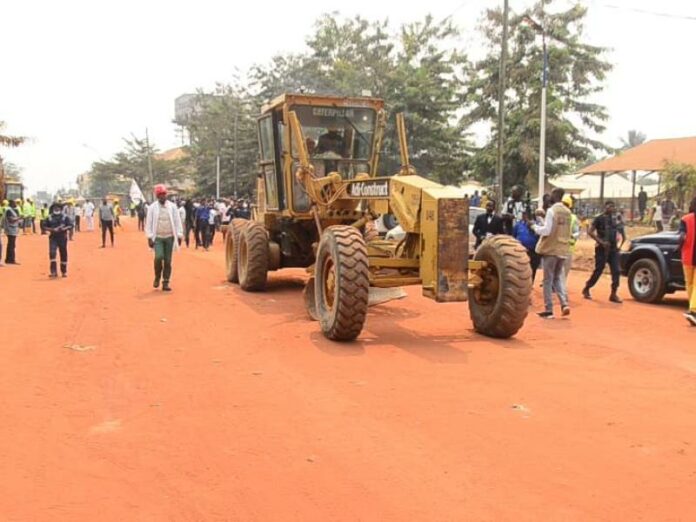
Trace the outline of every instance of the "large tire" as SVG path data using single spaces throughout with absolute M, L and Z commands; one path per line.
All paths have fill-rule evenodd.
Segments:
M 266 231 L 262 224 L 255 222 L 250 222 L 247 226 L 242 229 L 239 238 L 237 251 L 238 271 L 239 283 L 241 288 L 246 291 L 260 291 L 264 289 L 266 285 L 269 259 L 269 251 L 268 236 Z
M 350 226 L 332 226 L 323 231 L 317 254 L 315 274 L 315 309 L 324 335 L 331 340 L 342 341 L 354 340 L 360 333 L 364 325 L 368 308 L 369 278 L 367 248 L 359 230 Z
M 237 246 L 242 228 L 247 225 L 250 221 L 239 218 L 235 218 L 229 223 L 226 235 L 225 246 L 225 258 L 226 274 L 228 282 L 239 283 L 238 273 L 237 252 Z
M 644 303 L 656 303 L 662 300 L 666 292 L 666 287 L 663 274 L 658 264 L 654 259 L 644 258 L 636 261 L 631 265 L 628 275 L 628 284 L 630 293 L 635 300 Z
M 487 265 L 483 272 L 483 284 L 469 290 L 469 304 L 470 316 L 477 332 L 495 338 L 508 338 L 516 334 L 523 324 L 527 316 L 532 288 L 532 276 L 529 258 L 525 249 L 519 242 L 509 236 L 499 235 L 487 239 L 481 244 L 474 257 L 475 261 L 484 261 Z

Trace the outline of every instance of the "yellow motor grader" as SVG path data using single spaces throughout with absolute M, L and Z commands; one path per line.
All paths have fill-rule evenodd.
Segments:
M 265 288 L 268 272 L 292 266 L 306 268 L 310 275 L 303 294 L 309 316 L 318 321 L 326 338 L 339 341 L 355 340 L 365 325 L 371 288 L 382 289 L 421 284 L 424 295 L 438 302 L 470 301 L 470 314 L 475 330 L 490 337 L 509 338 L 520 329 L 527 315 L 531 290 L 531 273 L 526 250 L 510 236 L 494 236 L 485 240 L 471 259 L 469 249 L 469 202 L 458 189 L 444 186 L 419 176 L 410 163 L 403 114 L 396 115 L 401 155 L 401 171 L 390 177 L 378 177 L 377 172 L 386 118 L 383 100 L 367 97 L 349 98 L 286 93 L 263 107 L 258 122 L 260 155 L 256 205 L 252 220 L 233 219 L 226 235 L 226 278 L 247 291 L 259 291 Z M 384 214 L 392 214 L 406 233 L 398 240 L 386 240 L 371 232 L 374 220 Z

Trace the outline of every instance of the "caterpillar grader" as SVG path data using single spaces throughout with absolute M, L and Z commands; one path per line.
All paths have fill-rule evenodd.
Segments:
M 381 177 L 377 174 L 386 119 L 383 100 L 370 97 L 343 97 L 285 94 L 263 106 L 258 120 L 259 158 L 256 206 L 251 220 L 234 219 L 228 227 L 225 246 L 227 279 L 247 291 L 262 291 L 266 285 L 268 272 L 290 267 L 304 267 L 310 274 L 303 293 L 309 317 L 318 321 L 324 336 L 337 341 L 349 341 L 358 337 L 366 321 L 371 289 L 386 289 L 420 284 L 424 296 L 443 303 L 467 301 L 475 331 L 496 338 L 510 338 L 521 328 L 527 315 L 531 290 L 531 272 L 525 249 L 510 236 L 491 236 L 470 256 L 469 237 L 469 203 L 458 188 L 446 187 L 418 175 L 410 163 L 404 117 L 400 113 L 396 119 L 402 167 L 393 176 Z M 387 240 L 371 232 L 374 220 L 383 215 L 393 215 L 406 233 L 400 240 Z

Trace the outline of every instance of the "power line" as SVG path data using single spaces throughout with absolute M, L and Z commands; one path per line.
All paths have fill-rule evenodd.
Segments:
M 686 20 L 696 21 L 696 16 L 690 15 L 681 15 L 670 13 L 660 12 L 647 10 L 633 7 L 612 5 L 610 4 L 600 4 L 594 4 L 611 9 L 621 10 L 625 10 L 647 15 L 666 18 Z
M 464 7 L 468 4 L 469 4 L 476 1 L 477 0 L 465 0 L 459 4 L 451 13 L 443 18 L 442 19 L 439 23 L 443 23 L 446 21 L 451 18 Z

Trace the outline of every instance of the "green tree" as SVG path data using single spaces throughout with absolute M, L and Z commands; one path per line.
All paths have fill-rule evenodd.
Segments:
M 317 20 L 314 31 L 307 39 L 308 53 L 274 58 L 269 65 L 255 67 L 251 72 L 251 85 L 261 99 L 269 99 L 283 92 L 302 92 L 351 96 L 359 96 L 365 91 L 384 99 L 389 117 L 385 136 L 381 169 L 385 175 L 398 171 L 398 143 L 395 130 L 395 112 L 405 112 L 412 160 L 419 173 L 447 183 L 457 182 L 461 178 L 469 142 L 456 113 L 464 101 L 465 86 L 462 80 L 467 58 L 457 50 L 459 33 L 451 22 L 437 23 L 430 15 L 420 22 L 401 26 L 396 34 L 391 33 L 387 21 L 369 21 L 360 17 L 342 18 L 336 13 L 324 15 Z
M 663 192 L 671 192 L 679 208 L 686 210 L 691 199 L 696 196 L 696 167 L 688 164 L 668 163 L 661 174 L 662 178 Z
M 135 180 L 145 195 L 149 194 L 150 180 L 148 157 L 151 163 L 153 183 L 168 183 L 175 179 L 180 179 L 187 176 L 187 166 L 185 161 L 168 161 L 158 157 L 159 151 L 157 147 L 144 138 L 140 138 L 132 134 L 130 138 L 123 138 L 124 149 L 116 153 L 111 160 L 94 162 L 90 171 L 90 192 L 92 196 L 102 196 L 110 192 L 123 193 L 128 191 L 131 179 Z
M 459 35 L 457 28 L 449 21 L 437 23 L 430 15 L 422 21 L 402 26 L 399 34 L 396 58 L 389 90 L 386 95 L 391 113 L 405 112 L 409 138 L 409 146 L 413 163 L 422 175 L 430 176 L 442 183 L 453 184 L 461 181 L 471 145 L 464 123 L 457 115 L 465 100 L 465 72 L 468 62 L 466 56 L 457 50 Z M 392 117 L 385 142 L 385 152 L 395 158 L 398 145 L 394 136 Z
M 543 53 L 538 32 L 529 22 L 529 18 L 545 25 L 548 47 L 548 65 L 546 144 L 546 172 L 550 176 L 566 173 L 574 162 L 583 163 L 597 151 L 609 151 L 608 147 L 593 137 L 605 130 L 606 108 L 590 101 L 593 95 L 601 90 L 611 65 L 604 59 L 607 49 L 590 45 L 583 41 L 583 23 L 588 9 L 579 5 L 560 11 L 550 11 L 560 2 L 551 0 L 520 13 L 511 12 L 508 44 L 507 85 L 505 93 L 504 168 L 505 186 L 516 184 L 532 185 L 538 171 Z M 486 55 L 471 66 L 464 121 L 469 125 L 485 122 L 491 130 L 482 146 L 474 155 L 470 164 L 473 175 L 484 181 L 493 181 L 496 167 L 499 63 L 502 33 L 502 13 L 500 9 L 487 10 L 481 29 L 487 44 Z
M 258 155 L 256 119 L 259 109 L 260 99 L 249 96 L 241 87 L 220 85 L 213 93 L 200 92 L 196 103 L 197 109 L 190 117 L 186 125 L 190 138 L 189 150 L 198 192 L 203 195 L 215 194 L 217 161 L 218 155 L 220 159 L 220 187 L 221 195 L 250 194 L 255 188 Z

